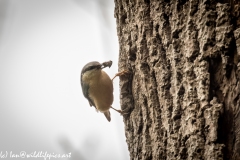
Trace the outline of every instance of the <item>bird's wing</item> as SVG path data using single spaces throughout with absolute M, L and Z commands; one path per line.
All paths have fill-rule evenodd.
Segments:
M 94 106 L 96 109 L 96 107 L 93 100 L 90 98 L 88 94 L 89 86 L 88 84 L 82 82 L 82 81 L 81 79 L 81 83 L 82 91 L 84 96 L 89 102 L 90 106 Z

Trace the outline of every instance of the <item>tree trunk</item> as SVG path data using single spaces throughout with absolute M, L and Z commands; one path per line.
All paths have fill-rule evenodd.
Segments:
M 120 78 L 120 96 L 121 106 L 125 113 L 124 118 L 126 139 L 131 159 L 155 160 L 164 159 L 175 160 L 179 159 L 230 160 L 240 160 L 240 20 L 239 16 L 240 10 L 240 2 L 232 0 L 227 1 L 205 0 L 115 0 L 115 14 L 120 47 L 119 56 L 119 71 L 126 70 L 132 72 L 127 76 Z

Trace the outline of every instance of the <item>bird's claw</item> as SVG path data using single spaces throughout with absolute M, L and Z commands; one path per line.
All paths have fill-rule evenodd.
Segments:
M 131 73 L 129 71 L 125 70 L 120 72 L 119 72 L 116 74 L 115 75 L 112 79 L 112 82 L 117 76 L 121 76 Z
M 129 114 L 123 111 L 124 110 L 119 110 L 112 107 L 111 108 L 119 113 L 123 116 Z

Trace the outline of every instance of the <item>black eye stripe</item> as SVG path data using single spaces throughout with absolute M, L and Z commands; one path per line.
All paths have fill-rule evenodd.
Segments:
M 84 72 L 91 70 L 92 70 L 99 67 L 100 66 L 90 66 L 84 70 L 86 71 Z
M 87 69 L 90 70 L 95 68 L 95 66 L 91 66 Z

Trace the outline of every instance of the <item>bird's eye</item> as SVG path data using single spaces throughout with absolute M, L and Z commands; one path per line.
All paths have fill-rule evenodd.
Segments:
M 95 66 L 91 66 L 87 68 L 88 72 L 90 70 L 92 70 L 96 67 Z
M 94 66 L 90 66 L 89 69 L 90 70 L 94 69 L 95 67 Z

